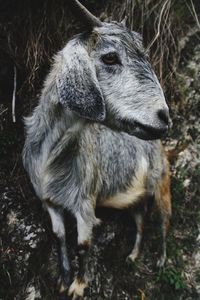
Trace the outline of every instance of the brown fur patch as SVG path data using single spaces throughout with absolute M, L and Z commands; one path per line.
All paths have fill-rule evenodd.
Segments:
M 54 204 L 51 200 L 52 199 L 46 198 L 48 199 L 44 199 L 42 200 L 45 204 L 46 205 L 49 207 L 54 208 L 58 208 L 59 206 Z
M 78 250 L 79 252 L 83 252 L 88 251 L 89 247 L 90 249 L 90 243 L 91 245 L 90 241 L 84 241 L 83 243 L 78 245 Z
M 155 195 L 155 199 L 157 207 L 160 212 L 163 216 L 165 215 L 169 217 L 170 217 L 172 212 L 171 209 L 171 194 L 170 187 L 171 183 L 170 176 L 169 163 L 165 157 L 166 168 L 166 172 L 163 175 L 158 183 L 157 188 Z

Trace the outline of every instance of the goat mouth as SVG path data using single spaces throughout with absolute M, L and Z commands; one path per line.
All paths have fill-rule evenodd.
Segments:
M 122 129 L 123 127 L 125 128 L 127 133 L 129 134 L 137 137 L 144 140 L 152 140 L 161 139 L 162 137 L 166 137 L 168 129 L 168 126 L 160 127 L 156 128 L 151 126 L 144 125 L 135 121 L 133 122 L 129 121 L 125 120 L 127 121 L 122 121 Z

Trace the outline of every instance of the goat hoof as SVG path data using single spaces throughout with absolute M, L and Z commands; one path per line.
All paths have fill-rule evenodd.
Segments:
M 138 256 L 138 254 L 136 253 L 132 253 L 126 258 L 126 262 L 129 264 L 134 264 L 136 259 Z
M 88 285 L 84 282 L 79 281 L 81 280 L 75 279 L 71 285 L 68 292 L 68 296 L 70 296 L 72 300 L 82 300 L 84 295 L 84 291 L 87 286 Z
M 165 256 L 162 256 L 158 259 L 157 264 L 158 269 L 159 268 L 163 268 L 166 260 L 166 257 Z
M 126 264 L 130 267 L 134 268 L 135 266 L 135 258 L 131 256 L 133 255 L 128 255 L 130 256 L 127 256 L 126 260 Z
M 64 293 L 65 295 L 69 287 L 69 280 L 68 278 L 66 279 L 63 278 L 63 276 L 60 276 L 58 280 L 58 289 L 60 296 L 63 296 L 64 297 Z M 66 298 L 63 298 L 63 300 L 66 299 Z

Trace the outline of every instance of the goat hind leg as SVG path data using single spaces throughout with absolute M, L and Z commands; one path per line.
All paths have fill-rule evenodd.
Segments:
M 141 245 L 143 231 L 144 215 L 143 211 L 138 209 L 137 208 L 134 212 L 134 207 L 132 211 L 131 210 L 131 215 L 132 215 L 135 221 L 136 225 L 137 232 L 136 234 L 136 238 L 133 250 L 127 258 L 127 262 L 134 262 L 136 259 L 138 257 Z
M 70 280 L 70 267 L 66 245 L 65 229 L 62 211 L 59 209 L 51 206 L 47 206 L 47 209 L 49 213 L 51 219 L 52 225 L 52 229 L 57 239 L 58 245 L 58 252 L 60 267 L 59 289 L 59 293 L 61 294 L 65 293 L 69 286 Z
M 165 216 L 161 216 L 162 220 L 161 228 L 162 232 L 161 231 L 162 237 L 162 243 L 161 254 L 157 262 L 157 266 L 161 268 L 162 267 L 164 266 L 166 259 L 167 255 L 166 254 L 166 239 L 169 227 L 170 221 L 170 217 L 163 215 Z
M 162 245 L 160 258 L 158 259 L 157 266 L 159 267 L 163 267 L 166 259 L 166 240 L 169 228 L 171 215 L 171 200 L 170 183 L 170 179 L 169 172 L 167 172 L 165 176 L 164 176 L 159 184 L 157 192 L 155 195 L 155 202 L 159 213 L 161 218 L 161 223 Z

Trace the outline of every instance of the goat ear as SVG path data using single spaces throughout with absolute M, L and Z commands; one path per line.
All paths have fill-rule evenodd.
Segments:
M 57 87 L 59 99 L 61 103 L 80 116 L 84 118 L 89 119 L 95 121 L 103 121 L 105 118 L 105 104 L 96 75 L 94 66 L 92 65 L 91 60 L 89 56 L 85 46 L 77 42 L 72 41 L 68 43 L 68 44 L 61 53 L 62 53 L 62 59 L 60 67 L 61 69 L 58 74 L 57 79 Z

